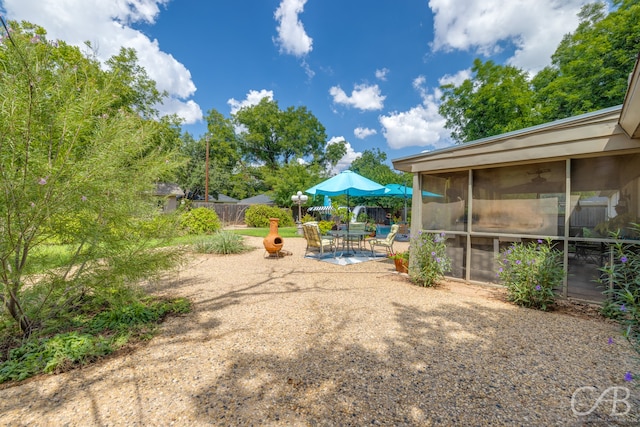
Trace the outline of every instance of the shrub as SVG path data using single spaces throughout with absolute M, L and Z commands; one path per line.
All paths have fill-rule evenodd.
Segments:
M 409 259 L 410 252 L 409 251 L 405 251 L 403 252 L 399 252 L 389 255 L 389 258 L 395 260 L 395 259 L 399 259 L 404 261 L 408 261 Z
M 286 227 L 295 225 L 290 209 L 282 209 L 277 207 L 264 205 L 252 205 L 247 210 L 245 214 L 245 223 L 251 227 L 269 227 L 269 218 L 277 218 L 280 220 L 278 225 Z
M 409 275 L 412 281 L 420 286 L 433 287 L 437 285 L 444 277 L 444 273 L 450 270 L 451 266 L 451 261 L 446 252 L 446 239 L 444 233 L 440 234 L 426 233 L 420 231 L 416 237 L 412 238 L 410 243 L 411 261 L 409 271 Z
M 498 259 L 499 269 L 497 275 L 507 288 L 508 299 L 518 305 L 539 309 L 545 311 L 554 303 L 555 297 L 553 289 L 561 286 L 564 276 L 562 261 L 562 253 L 553 247 L 553 243 L 549 238 L 545 241 L 539 239 L 535 242 L 523 243 L 515 243 L 500 253 Z
M 199 253 L 232 254 L 242 253 L 248 249 L 244 242 L 242 236 L 228 231 L 220 231 L 209 237 L 203 238 L 197 241 L 192 245 L 195 252 Z
M 188 234 L 207 234 L 215 232 L 221 228 L 221 224 L 218 216 L 215 211 L 204 207 L 200 207 L 186 212 L 180 216 L 180 224 L 182 228 L 186 230 Z
M 614 262 L 610 265 L 600 269 L 605 275 L 601 281 L 608 289 L 610 280 L 613 286 L 604 292 L 608 297 L 603 306 L 603 313 L 609 317 L 616 319 L 623 328 L 623 334 L 637 352 L 640 352 L 640 254 L 637 246 L 616 242 L 613 247 L 614 253 Z M 640 231 L 640 226 L 634 225 L 635 231 Z
M 318 224 L 321 234 L 326 234 L 332 229 L 335 224 L 333 221 L 328 221 L 322 220 L 324 221 L 319 221 Z
M 311 215 L 308 213 L 307 213 L 302 217 L 301 222 L 303 223 L 308 222 L 315 221 L 315 218 Z

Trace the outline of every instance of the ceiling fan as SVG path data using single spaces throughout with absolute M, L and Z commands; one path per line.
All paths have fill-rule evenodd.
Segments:
M 531 172 L 528 172 L 529 175 L 536 175 L 535 177 L 531 179 L 531 183 L 532 182 L 536 184 L 540 184 L 543 183 L 547 181 L 548 180 L 540 175 L 544 173 L 550 172 L 550 169 L 542 169 L 540 168 L 536 170 Z

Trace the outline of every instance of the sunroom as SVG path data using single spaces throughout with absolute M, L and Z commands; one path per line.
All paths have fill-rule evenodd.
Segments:
M 640 88 L 637 63 L 623 105 L 606 109 L 449 148 L 393 160 L 396 169 L 414 174 L 411 231 L 413 235 L 420 231 L 445 233 L 448 251 L 452 261 L 452 270 L 447 274 L 449 278 L 473 282 L 498 284 L 496 255 L 511 243 L 550 238 L 562 253 L 566 275 L 562 288 L 555 291 L 562 296 L 585 301 L 601 301 L 607 282 L 600 269 L 613 261 L 612 232 L 617 232 L 619 241 L 640 246 L 640 237 L 631 225 L 640 222 Z M 436 197 L 422 197 L 423 191 L 440 196 Z

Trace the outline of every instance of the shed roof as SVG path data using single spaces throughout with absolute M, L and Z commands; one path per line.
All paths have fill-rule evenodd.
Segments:
M 229 196 L 222 194 L 219 193 L 217 197 L 215 197 L 211 195 L 209 197 L 210 201 L 217 203 L 238 203 L 239 200 Z
M 274 201 L 268 196 L 264 194 L 259 195 L 248 198 L 243 199 L 239 201 L 238 200 L 238 204 L 242 204 L 249 205 L 258 204 L 273 205 Z
M 180 197 L 184 196 L 184 192 L 177 184 L 173 183 L 157 183 L 154 193 L 155 196 L 173 196 Z

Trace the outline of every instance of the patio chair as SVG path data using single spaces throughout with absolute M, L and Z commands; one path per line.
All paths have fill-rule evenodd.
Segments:
M 378 246 L 385 247 L 387 255 L 393 254 L 393 244 L 399 229 L 399 224 L 395 224 L 391 226 L 389 234 L 384 239 L 380 238 L 380 239 L 376 238 L 368 240 L 371 247 L 372 256 L 375 256 L 375 247 Z
M 324 255 L 325 248 L 329 248 L 333 252 L 333 256 L 336 257 L 336 243 L 334 238 L 330 236 L 322 236 L 317 222 L 311 221 L 302 224 L 304 238 L 306 239 L 307 245 L 305 251 L 305 257 L 308 252 L 315 250 L 319 251 L 320 255 Z

